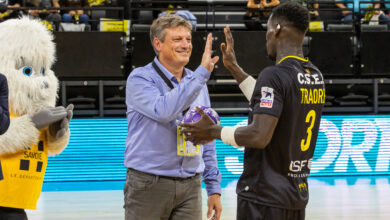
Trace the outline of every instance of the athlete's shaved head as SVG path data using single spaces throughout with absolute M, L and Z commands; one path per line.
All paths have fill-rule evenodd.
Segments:
M 268 21 L 267 26 L 267 32 L 266 36 L 267 42 L 267 51 L 268 55 L 271 60 L 275 60 L 283 55 L 294 52 L 302 50 L 302 44 L 304 36 L 308 28 L 309 24 L 309 15 L 308 10 L 299 4 L 295 2 L 287 2 L 275 7 Z
M 286 2 L 273 9 L 272 14 L 272 20 L 273 22 L 282 23 L 291 23 L 294 27 L 303 32 L 306 32 L 309 26 L 309 14 L 308 10 L 301 5 L 296 2 Z

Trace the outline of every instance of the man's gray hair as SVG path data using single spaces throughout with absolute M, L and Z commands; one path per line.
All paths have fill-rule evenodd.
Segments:
M 154 20 L 150 28 L 150 38 L 152 46 L 156 54 L 158 55 L 158 51 L 154 48 L 154 46 L 153 42 L 154 38 L 158 38 L 161 42 L 164 42 L 166 33 L 165 30 L 167 28 L 172 28 L 182 26 L 186 28 L 190 31 L 192 31 L 192 25 L 189 21 L 185 19 L 180 16 L 172 14 L 168 14 L 160 17 Z

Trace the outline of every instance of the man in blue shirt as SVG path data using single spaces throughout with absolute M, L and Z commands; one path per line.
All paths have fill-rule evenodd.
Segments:
M 210 106 L 209 96 L 206 83 L 219 57 L 211 57 L 212 51 L 212 34 L 208 35 L 204 52 L 200 66 L 193 72 L 183 67 L 189 62 L 192 50 L 191 35 L 191 23 L 179 16 L 169 14 L 156 19 L 151 26 L 150 35 L 153 47 L 157 55 L 153 62 L 132 71 L 127 80 L 126 95 L 128 130 L 128 135 L 126 140 L 125 165 L 128 169 L 126 185 L 124 189 L 125 203 L 125 220 L 135 219 L 146 220 L 162 219 L 183 220 L 202 219 L 201 192 L 200 174 L 202 174 L 208 195 L 208 218 L 214 212 L 213 219 L 219 219 L 222 209 L 220 198 L 221 190 L 220 185 L 221 175 L 217 167 L 215 141 L 201 146 L 201 153 L 181 157 L 178 153 L 178 141 L 181 137 L 177 128 L 183 117 L 183 112 L 190 107 L 201 105 Z
M 6 77 L 2 74 L 0 74 L 0 135 L 6 132 L 8 128 L 10 123 L 10 119 L 8 105 L 8 86 Z

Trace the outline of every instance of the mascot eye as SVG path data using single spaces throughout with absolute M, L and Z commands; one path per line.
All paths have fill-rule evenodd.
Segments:
M 27 66 L 23 68 L 23 74 L 28 75 L 26 76 L 31 76 L 33 72 L 33 71 L 32 67 L 28 66 Z
M 42 66 L 41 71 L 42 76 L 45 76 L 45 67 L 43 67 Z

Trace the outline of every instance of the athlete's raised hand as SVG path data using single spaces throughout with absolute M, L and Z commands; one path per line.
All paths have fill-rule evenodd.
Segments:
M 243 69 L 238 65 L 234 49 L 234 40 L 229 26 L 227 25 L 224 29 L 225 38 L 226 42 L 222 43 L 221 42 L 220 48 L 223 56 L 222 57 L 223 63 L 226 68 L 231 72 L 233 77 L 235 78 L 238 83 L 239 84 L 249 76 L 247 73 L 245 73 Z
M 225 67 L 229 69 L 230 68 L 233 66 L 237 66 L 238 65 L 237 62 L 234 49 L 234 40 L 229 26 L 227 25 L 224 29 L 224 31 L 226 43 L 221 43 L 220 48 L 223 56 L 222 59 Z
M 218 56 L 212 57 L 212 35 L 210 32 L 207 37 L 207 39 L 204 51 L 202 58 L 201 65 L 205 67 L 209 72 L 212 72 L 216 63 L 218 62 L 219 58 Z

